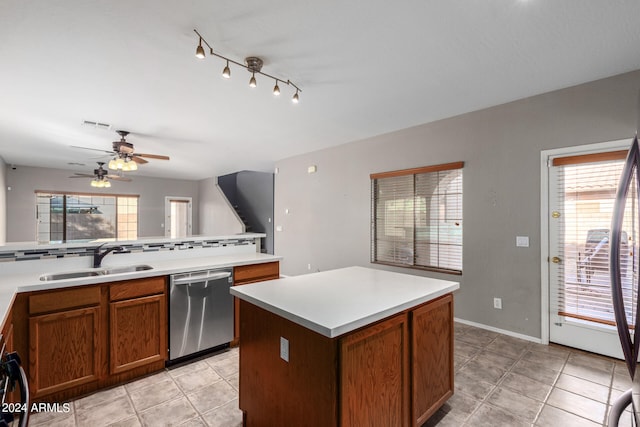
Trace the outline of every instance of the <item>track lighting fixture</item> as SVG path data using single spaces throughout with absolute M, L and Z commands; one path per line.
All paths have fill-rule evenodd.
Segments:
M 229 62 L 227 59 L 227 62 L 222 74 L 224 78 L 228 78 L 227 79 L 231 77 L 231 72 L 229 66 Z
M 196 50 L 196 57 L 200 59 L 201 59 L 205 58 L 205 54 L 204 49 L 202 45 L 202 38 L 200 37 L 199 45 L 198 46 Z
M 224 78 L 230 78 L 231 74 L 229 63 L 231 63 L 244 68 L 253 74 L 248 85 L 254 89 L 257 85 L 257 81 L 255 75 L 258 74 L 275 80 L 275 85 L 273 89 L 273 95 L 280 95 L 280 88 L 278 83 L 281 82 L 289 86 L 293 86 L 296 90 L 295 94 L 293 95 L 292 102 L 297 104 L 299 101 L 299 93 L 302 92 L 300 88 L 288 79 L 285 80 L 268 74 L 261 71 L 263 63 L 262 59 L 255 57 L 249 57 L 245 58 L 245 64 L 233 60 L 215 52 L 211 46 L 195 28 L 194 31 L 199 38 L 199 43 L 196 52 L 196 57 L 202 60 L 205 56 L 205 52 L 202 44 L 204 43 L 209 49 L 209 55 L 218 57 L 226 61 L 226 65 L 223 70 L 222 74 Z M 111 162 L 109 162 L 109 168 L 111 168 Z M 125 170 L 121 167 L 120 169 Z

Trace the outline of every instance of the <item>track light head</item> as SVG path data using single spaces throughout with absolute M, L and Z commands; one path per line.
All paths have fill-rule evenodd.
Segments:
M 222 76 L 227 79 L 231 77 L 231 72 L 229 66 L 229 62 L 228 60 L 225 67 L 223 70 Z
M 196 55 L 195 53 L 196 58 L 202 59 L 205 58 L 205 53 L 204 49 L 202 45 L 202 38 L 200 38 L 199 44 L 196 50 Z
M 292 102 L 296 104 L 299 102 L 299 97 L 298 90 L 295 91 L 297 92 L 293 95 Z
M 276 96 L 280 95 L 280 89 L 278 85 L 278 81 L 277 79 L 275 85 L 273 89 L 273 94 Z
M 249 85 L 251 88 L 255 88 L 257 86 L 257 82 L 255 78 L 255 72 L 253 72 L 250 80 Z

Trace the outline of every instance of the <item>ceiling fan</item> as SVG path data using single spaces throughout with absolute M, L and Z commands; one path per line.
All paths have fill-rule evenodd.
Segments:
M 97 162 L 98 168 L 94 170 L 93 174 L 76 173 L 68 178 L 93 178 L 90 185 L 94 187 L 107 188 L 112 186 L 108 179 L 130 182 L 131 179 L 123 176 L 117 175 L 110 175 L 107 170 L 103 168 L 104 162 Z
M 126 141 L 126 137 L 130 132 L 122 130 L 117 130 L 116 132 L 121 136 L 120 141 L 113 141 L 111 151 L 107 150 L 103 150 L 84 147 L 72 146 L 78 148 L 95 151 L 99 151 L 114 156 L 108 163 L 108 168 L 112 170 L 119 170 L 126 171 L 137 170 L 137 164 L 144 164 L 149 162 L 144 158 L 163 160 L 170 160 L 168 156 L 153 154 L 135 152 L 133 144 Z

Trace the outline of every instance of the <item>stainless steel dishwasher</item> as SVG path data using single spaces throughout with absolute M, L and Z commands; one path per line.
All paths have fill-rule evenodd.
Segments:
M 229 291 L 233 283 L 233 268 L 208 270 L 177 274 L 170 276 L 169 316 L 170 322 L 169 345 L 169 362 L 227 344 L 233 339 L 233 298 Z

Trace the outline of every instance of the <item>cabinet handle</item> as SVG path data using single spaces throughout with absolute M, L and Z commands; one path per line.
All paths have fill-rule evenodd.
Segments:
M 201 274 L 184 277 L 177 278 L 173 280 L 173 285 L 185 285 L 205 280 L 217 280 L 227 278 L 231 276 L 231 272 L 220 272 L 212 273 L 206 272 Z

